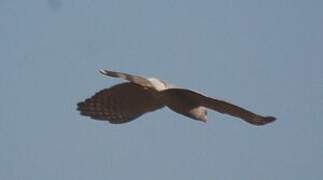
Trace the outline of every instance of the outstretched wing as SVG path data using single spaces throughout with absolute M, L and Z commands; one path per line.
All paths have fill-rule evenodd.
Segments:
M 232 116 L 237 117 L 245 121 L 254 125 L 264 125 L 272 122 L 277 119 L 275 117 L 267 116 L 263 116 L 259 115 L 240 107 L 224 101 L 211 98 L 190 90 L 173 88 L 174 89 L 169 89 L 165 90 L 166 93 L 182 97 L 182 99 L 186 99 L 188 101 L 200 104 L 202 106 L 212 109 L 221 113 L 227 114 Z
M 133 83 L 123 83 L 114 86 L 108 89 L 102 90 L 90 98 L 84 101 L 77 104 L 78 108 L 76 109 L 79 110 L 82 115 L 91 117 L 91 118 L 99 120 L 108 121 L 111 123 L 116 124 L 125 123 L 135 119 L 136 118 L 147 112 L 154 111 L 164 106 L 156 99 L 153 91 Z
M 145 78 L 140 76 L 128 74 L 126 73 L 112 71 L 106 70 L 101 69 L 103 70 L 99 70 L 100 73 L 104 75 L 116 78 L 121 78 L 125 80 L 129 81 L 142 86 L 151 88 L 153 87 L 149 80 L 148 80 Z

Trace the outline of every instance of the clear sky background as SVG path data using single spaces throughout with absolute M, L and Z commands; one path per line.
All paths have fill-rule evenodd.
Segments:
M 275 180 L 280 179 L 315 180 L 323 178 L 323 0 L 273 0 L 269 1 L 249 0 L 242 1 L 222 0 L 79 0 L 0 0 L 0 180 L 7 180 L 58 180 L 104 180 L 108 179 L 119 180 L 131 179 L 150 180 L 181 179 L 186 180 L 209 179 Z M 180 86 L 190 88 L 221 99 L 227 100 L 261 114 L 275 116 L 279 119 L 275 123 L 262 127 L 254 127 L 235 118 L 214 112 L 209 112 L 209 122 L 204 124 L 174 113 L 167 109 L 147 114 L 128 124 L 114 125 L 80 116 L 76 109 L 76 104 L 100 90 L 120 82 L 119 80 L 106 78 L 96 72 L 102 68 L 149 76 L 154 76 Z

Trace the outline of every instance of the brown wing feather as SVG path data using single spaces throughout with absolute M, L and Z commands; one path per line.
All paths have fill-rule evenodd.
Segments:
M 82 102 L 78 103 L 78 109 L 82 115 L 90 117 L 94 119 L 108 121 L 115 124 L 125 123 L 135 119 L 136 118 L 147 112 L 153 111 L 163 107 L 156 98 L 152 90 L 143 88 L 143 87 L 133 83 L 123 83 L 114 86 L 108 89 L 102 90 L 90 98 Z
M 265 117 L 254 113 L 238 106 L 232 104 L 224 101 L 211 98 L 187 89 L 179 89 L 175 88 L 173 89 L 169 89 L 165 90 L 169 95 L 170 93 L 187 98 L 188 101 L 193 101 L 200 104 L 202 106 L 212 109 L 221 113 L 227 114 L 232 116 L 237 117 L 245 121 L 254 125 L 264 125 L 272 122 L 277 118 L 269 116 Z

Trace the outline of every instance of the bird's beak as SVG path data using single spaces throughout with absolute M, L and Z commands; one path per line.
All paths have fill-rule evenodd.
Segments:
M 201 119 L 200 120 L 201 122 L 206 123 L 207 123 L 207 117 L 206 116 Z

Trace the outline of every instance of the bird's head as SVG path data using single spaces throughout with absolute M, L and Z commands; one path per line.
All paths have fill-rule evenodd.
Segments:
M 191 115 L 189 116 L 196 120 L 206 123 L 207 121 L 207 108 L 200 106 L 195 108 L 191 110 L 190 110 L 189 114 Z

